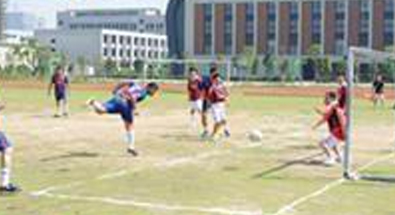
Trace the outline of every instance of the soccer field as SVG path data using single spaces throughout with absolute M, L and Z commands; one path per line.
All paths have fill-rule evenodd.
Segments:
M 327 167 L 321 164 L 322 155 L 316 144 L 327 132 L 326 126 L 317 131 L 312 131 L 311 127 L 318 117 L 312 109 L 322 103 L 322 97 L 295 96 L 262 96 L 246 94 L 233 87 L 229 110 L 229 115 L 232 137 L 224 143 L 217 145 L 200 141 L 197 132 L 190 129 L 186 96 L 180 93 L 162 92 L 160 96 L 141 105 L 139 109 L 140 115 L 136 119 L 137 146 L 142 155 L 135 159 L 126 154 L 122 124 L 118 116 L 97 116 L 82 105 L 91 96 L 105 101 L 110 95 L 109 91 L 83 89 L 73 90 L 71 96 L 71 116 L 65 120 L 52 118 L 52 99 L 46 97 L 45 89 L 7 87 L 2 92 L 7 108 L 2 114 L 2 128 L 15 145 L 14 170 L 14 180 L 23 187 L 23 192 L 9 196 L 0 196 L 0 215 L 242 215 L 279 215 L 283 214 L 302 215 L 389 215 L 395 213 L 395 182 L 345 181 L 341 179 L 342 166 Z M 394 117 L 388 102 L 388 107 L 375 110 L 368 100 L 357 100 L 355 107 L 355 143 L 353 151 L 354 167 L 362 172 L 380 176 L 395 175 L 395 157 L 390 149 L 394 146 Z M 251 143 L 245 135 L 253 129 L 260 129 L 265 137 L 261 143 Z

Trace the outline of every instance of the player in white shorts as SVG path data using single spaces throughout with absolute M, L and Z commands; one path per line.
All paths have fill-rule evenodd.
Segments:
M 214 122 L 214 126 L 213 131 L 211 135 L 211 137 L 214 141 L 219 137 L 217 137 L 220 130 L 223 129 L 225 136 L 228 137 L 231 135 L 227 126 L 226 105 L 227 97 L 228 99 L 229 94 L 224 84 L 221 80 L 220 75 L 217 71 L 216 73 L 216 68 L 212 68 L 212 71 L 215 70 L 215 72 L 211 72 L 212 74 L 212 80 L 211 86 L 209 92 L 209 99 L 211 103 L 211 110 L 213 117 Z
M 197 120 L 198 122 L 197 115 L 201 116 L 203 108 L 202 94 L 202 90 L 200 88 L 201 82 L 202 84 L 202 79 L 199 73 L 196 68 L 191 67 L 190 70 L 190 74 L 189 74 L 187 87 L 189 100 L 190 104 L 190 110 L 191 124 L 193 129 L 196 129 L 197 125 Z

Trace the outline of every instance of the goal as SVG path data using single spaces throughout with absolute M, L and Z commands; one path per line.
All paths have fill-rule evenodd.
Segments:
M 358 109 L 359 107 L 363 106 L 363 102 L 355 98 L 364 98 L 365 106 L 370 97 L 366 95 L 366 92 L 370 94 L 371 82 L 365 83 L 364 87 L 362 86 L 356 86 L 359 78 L 362 65 L 369 66 L 371 71 L 375 71 L 369 75 L 373 78 L 376 73 L 382 73 L 380 66 L 388 65 L 386 75 L 386 80 L 391 79 L 392 83 L 395 79 L 395 53 L 372 50 L 372 49 L 356 47 L 351 47 L 348 52 L 347 61 L 347 70 L 346 77 L 348 85 L 347 96 L 347 108 L 346 113 L 347 117 L 346 134 L 346 142 L 344 151 L 343 174 L 346 179 L 355 179 L 356 176 L 361 179 L 387 180 L 389 179 L 395 182 L 395 178 L 390 176 L 374 176 L 366 174 L 363 171 L 374 166 L 393 158 L 394 157 L 395 141 L 395 128 L 388 123 L 386 136 L 379 132 L 373 130 L 375 125 L 371 126 L 373 131 L 370 135 L 375 137 L 379 141 L 385 143 L 379 146 L 384 154 L 375 155 L 375 158 L 370 158 L 370 162 L 366 162 L 362 167 L 355 164 L 356 151 L 359 146 L 359 142 L 355 140 L 358 135 L 364 136 L 368 134 L 361 134 L 361 131 L 356 131 L 356 118 L 362 114 Z M 392 110 L 388 107 L 375 112 L 365 107 L 374 116 L 383 112 L 387 113 L 386 117 L 390 116 L 394 110 Z M 372 141 L 370 148 L 374 148 L 376 143 Z M 389 117 L 389 122 L 395 118 Z M 366 148 L 366 152 L 371 149 Z M 375 121 L 373 117 L 371 121 Z M 358 108 L 357 107 L 356 103 L 358 103 Z

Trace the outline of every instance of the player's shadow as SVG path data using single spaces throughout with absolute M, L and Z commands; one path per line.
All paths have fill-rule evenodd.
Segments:
M 164 134 L 159 136 L 161 137 L 159 138 L 168 139 L 166 140 L 172 139 L 173 141 L 180 142 L 191 142 L 200 141 L 200 138 L 196 136 L 184 134 Z
M 42 162 L 47 162 L 59 160 L 74 158 L 94 158 L 99 157 L 99 155 L 98 153 L 80 152 L 68 152 L 67 154 L 56 156 L 49 157 L 41 159 L 39 160 Z
M 252 178 L 255 179 L 262 178 L 281 171 L 286 169 L 292 166 L 298 165 L 313 166 L 325 166 L 323 162 L 318 160 L 316 160 L 316 158 L 322 156 L 323 154 L 321 151 L 320 153 L 316 153 L 312 155 L 309 155 L 305 157 L 299 159 L 288 161 L 280 165 L 269 169 L 257 174 L 253 175 Z
M 380 176 L 366 175 L 362 175 L 360 178 L 361 180 L 373 182 L 388 183 L 395 184 L 395 176 Z

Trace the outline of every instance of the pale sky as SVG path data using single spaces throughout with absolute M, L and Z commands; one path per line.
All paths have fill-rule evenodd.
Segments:
M 67 9 L 99 8 L 130 8 L 153 7 L 158 8 L 165 12 L 166 7 L 168 0 L 8 0 L 8 11 L 19 11 L 28 12 L 33 14 L 40 18 L 45 19 L 45 27 L 54 27 L 56 22 L 56 11 L 59 11 Z

